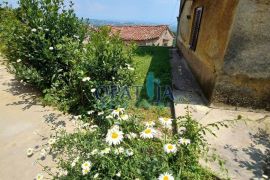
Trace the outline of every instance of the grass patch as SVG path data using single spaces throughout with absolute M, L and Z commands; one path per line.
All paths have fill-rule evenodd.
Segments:
M 137 100 L 134 94 L 135 94 L 135 90 L 131 93 L 133 94 L 132 99 L 130 103 L 130 109 L 132 112 L 141 114 L 143 119 L 144 118 L 147 120 L 152 120 L 156 119 L 160 116 L 164 116 L 169 117 L 171 116 L 170 106 L 170 102 L 167 98 L 163 98 L 163 93 L 165 89 L 165 86 L 171 86 L 171 69 L 170 62 L 171 56 L 170 58 L 169 48 L 165 47 L 139 47 L 136 52 L 136 55 L 134 59 L 135 69 L 135 75 L 136 77 L 135 81 L 135 85 L 143 86 L 139 92 L 139 97 Z M 147 95 L 146 89 L 147 76 L 150 74 L 152 74 L 155 80 L 155 95 L 152 101 Z M 161 87 L 161 101 L 158 103 L 156 102 L 157 98 L 156 94 L 157 90 L 157 83 L 159 83 Z

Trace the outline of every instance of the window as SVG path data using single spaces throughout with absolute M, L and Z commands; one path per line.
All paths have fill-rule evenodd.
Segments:
M 163 39 L 163 46 L 168 46 L 168 43 L 169 41 L 165 39 Z
M 194 15 L 192 28 L 191 32 L 190 45 L 190 50 L 191 48 L 194 52 L 196 50 L 197 44 L 198 39 L 199 35 L 200 28 L 201 22 L 203 11 L 203 7 L 199 7 L 195 9 Z

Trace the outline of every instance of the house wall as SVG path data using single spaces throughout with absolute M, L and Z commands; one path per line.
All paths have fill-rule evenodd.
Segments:
M 144 41 L 134 41 L 136 42 L 138 46 L 165 46 L 164 41 L 164 39 L 167 40 L 167 46 L 171 46 L 173 45 L 174 37 L 170 32 L 168 29 L 167 31 L 166 31 L 158 38 L 150 40 Z
M 158 39 L 152 39 L 154 40 L 140 41 L 135 41 L 135 43 L 139 46 L 148 46 L 157 45 L 157 43 Z
M 222 73 L 217 80 L 215 92 L 213 97 L 215 102 L 223 102 L 236 105 L 260 107 L 270 109 L 270 32 L 269 34 L 270 26 L 270 0 L 240 0 L 236 16 L 231 35 L 231 39 L 224 60 L 224 66 L 222 70 Z
M 162 46 L 166 46 L 164 43 L 164 40 L 168 41 L 167 42 L 167 46 L 174 46 L 173 45 L 174 36 L 168 31 L 170 30 L 168 30 L 166 31 L 162 34 L 158 40 L 156 40 L 155 45 L 158 46 L 156 45 Z
M 177 45 L 180 50 L 187 61 L 190 67 L 201 86 L 207 98 L 211 100 L 215 84 L 216 79 L 222 68 L 225 54 L 229 39 L 234 17 L 239 0 L 187 0 L 183 9 L 183 11 L 179 19 L 179 23 L 180 23 L 178 32 L 179 32 L 177 39 Z M 191 33 L 194 12 L 195 8 L 200 6 L 204 7 L 198 41 L 196 51 L 194 51 L 189 48 L 189 44 Z

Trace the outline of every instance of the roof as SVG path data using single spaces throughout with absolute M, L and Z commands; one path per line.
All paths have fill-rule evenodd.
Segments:
M 136 25 L 134 26 L 110 26 L 112 30 L 113 33 L 119 33 L 120 37 L 124 40 L 129 41 L 133 40 L 134 41 L 139 41 L 150 40 L 158 38 L 162 35 L 164 31 L 168 30 L 170 31 L 168 26 L 166 25 L 148 26 L 142 26 Z M 172 34 L 171 31 L 170 33 Z

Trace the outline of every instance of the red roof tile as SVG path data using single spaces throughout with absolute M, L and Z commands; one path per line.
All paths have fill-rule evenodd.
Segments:
M 120 37 L 124 40 L 129 41 L 133 40 L 134 41 L 141 41 L 155 39 L 160 37 L 165 30 L 169 29 L 167 25 L 149 26 L 141 26 L 135 25 L 137 26 L 111 26 L 113 34 L 114 33 L 119 33 Z

